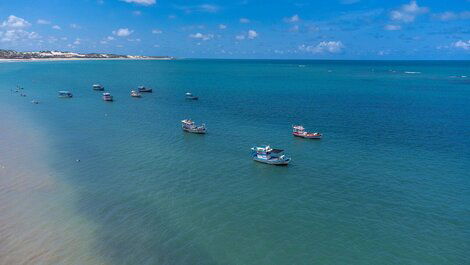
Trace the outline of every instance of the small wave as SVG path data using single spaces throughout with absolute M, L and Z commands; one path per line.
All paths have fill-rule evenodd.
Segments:
M 421 72 L 407 71 L 403 72 L 406 74 L 421 74 Z

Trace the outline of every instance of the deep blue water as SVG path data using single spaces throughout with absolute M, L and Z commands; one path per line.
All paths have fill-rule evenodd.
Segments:
M 98 227 L 93 248 L 111 264 L 469 264 L 470 241 L 470 62 L 342 61 L 322 61 L 179 60 L 175 61 L 103 61 L 6 63 L 0 64 L 0 103 L 12 105 L 50 135 L 50 164 L 62 181 L 70 184 L 78 195 L 73 209 L 76 215 L 91 221 Z M 253 162 L 250 157 L 250 147 L 257 144 L 266 144 L 285 149 L 293 162 L 287 167 L 275 167 Z M 324 139 L 317 141 L 292 138 L 291 124 L 302 124 L 309 129 L 324 132 Z M 205 136 L 182 133 L 179 121 L 186 118 L 206 123 L 209 132 Z M 99 81 L 115 96 L 115 102 L 106 104 L 90 86 Z M 129 91 L 141 84 L 152 87 L 155 91 L 138 99 L 129 97 Z M 57 99 L 57 90 L 70 90 L 75 94 L 73 99 Z M 26 99 L 10 91 L 17 83 L 25 88 Z M 185 101 L 184 94 L 188 90 L 199 96 L 200 101 Z M 34 98 L 41 102 L 37 105 L 28 103 Z

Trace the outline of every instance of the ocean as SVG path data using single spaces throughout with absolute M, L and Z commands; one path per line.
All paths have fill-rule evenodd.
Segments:
M 0 211 L 0 264 L 233 264 L 382 264 L 451 265 L 470 264 L 470 61 L 315 61 L 281 60 L 222 60 L 124 61 L 69 61 L 0 63 Z M 253 162 L 250 147 L 263 144 L 283 149 L 293 160 L 286 168 Z M 291 133 L 292 124 L 301 124 L 309 130 L 323 132 L 322 140 L 295 139 Z M 181 130 L 180 121 L 188 118 L 207 125 L 207 135 L 188 134 Z M 91 89 L 93 83 L 101 83 L 114 97 L 114 103 L 102 102 L 101 93 Z M 139 85 L 150 86 L 154 91 L 138 99 L 129 97 L 129 91 Z M 70 90 L 75 96 L 70 99 L 57 98 L 58 90 Z M 199 101 L 185 101 L 186 91 L 199 96 Z M 17 84 L 24 88 L 25 98 L 14 91 Z M 35 98 L 40 104 L 30 104 Z

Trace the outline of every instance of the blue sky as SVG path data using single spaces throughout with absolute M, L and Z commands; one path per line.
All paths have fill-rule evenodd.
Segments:
M 284 0 L 235 0 L 229 1 L 213 0 L 5 0 L 0 0 L 0 48 L 25 51 L 46 50 L 63 50 L 81 52 L 100 52 L 126 54 L 163 55 L 203 58 L 260 58 L 349 59 L 470 59 L 470 0 Z

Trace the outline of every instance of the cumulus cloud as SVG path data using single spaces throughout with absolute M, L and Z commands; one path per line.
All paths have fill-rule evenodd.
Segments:
M 16 29 L 25 28 L 31 26 L 31 25 L 29 22 L 22 18 L 14 16 L 15 15 L 10 15 L 6 20 L 2 22 L 1 27 Z
M 219 24 L 218 28 L 222 30 L 226 29 L 228 27 L 224 24 Z
M 452 44 L 453 47 L 465 50 L 470 50 L 470 40 L 464 41 L 466 40 L 460 40 Z
M 120 0 L 127 3 L 132 3 L 140 5 L 148 6 L 156 4 L 156 0 Z
M 254 39 L 258 37 L 258 33 L 257 32 L 253 30 L 249 30 L 247 35 L 248 39 Z
M 51 22 L 47 20 L 42 19 L 38 19 L 36 23 L 39 24 L 48 25 L 46 24 L 51 24 Z
M 284 22 L 288 23 L 292 23 L 299 22 L 300 20 L 300 19 L 299 15 L 296 14 L 291 17 L 287 17 L 283 19 L 284 21 Z
M 401 26 L 400 25 L 396 25 L 388 24 L 389 25 L 385 25 L 384 29 L 387 30 L 392 31 L 401 30 Z
M 190 38 L 199 39 L 205 41 L 213 39 L 214 35 L 212 34 L 204 34 L 197 32 L 199 33 L 191 34 L 189 36 Z
M 247 18 L 241 18 L 240 17 L 239 22 L 245 24 L 250 23 L 250 20 Z
M 60 30 L 61 30 L 61 27 L 57 25 L 55 25 L 51 27 L 53 28 L 51 29 Z
M 128 28 L 121 28 L 119 29 L 111 32 L 115 35 L 119 37 L 126 37 L 132 34 L 133 32 L 133 30 L 129 30 Z
M 161 34 L 164 32 L 162 30 L 158 29 L 153 29 L 152 32 L 152 34 Z
M 325 41 L 321 42 L 316 45 L 307 45 L 303 44 L 298 47 L 299 50 L 304 52 L 317 53 L 326 53 L 324 52 L 331 53 L 339 53 L 343 51 L 344 46 L 341 41 Z
M 405 23 L 409 23 L 414 22 L 415 18 L 419 15 L 429 12 L 429 8 L 425 7 L 420 7 L 415 0 L 413 0 L 408 4 L 402 5 L 399 9 L 393 10 L 390 13 L 390 18 L 393 20 Z

